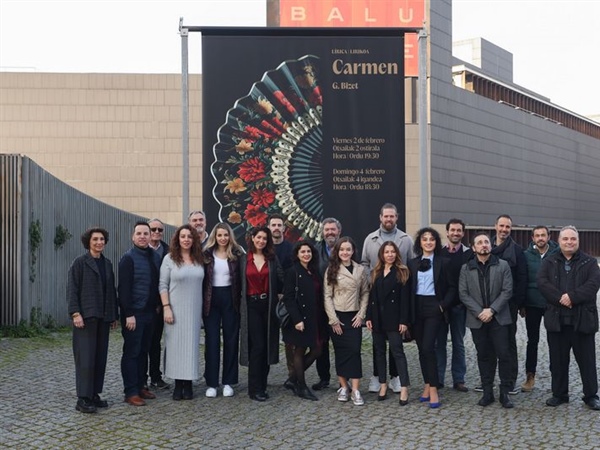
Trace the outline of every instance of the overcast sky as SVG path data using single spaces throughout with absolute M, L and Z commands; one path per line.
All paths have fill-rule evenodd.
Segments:
M 0 0 L 0 70 L 49 72 L 181 73 L 181 41 L 178 31 L 179 17 L 184 17 L 184 25 L 219 26 L 263 26 L 266 22 L 265 0 L 204 0 L 182 1 L 122 0 L 74 0 L 68 1 Z M 513 53 L 514 82 L 549 98 L 554 103 L 583 115 L 600 113 L 600 0 L 453 0 L 453 40 L 482 37 Z M 189 72 L 198 73 L 201 65 L 199 34 L 191 34 L 189 41 Z

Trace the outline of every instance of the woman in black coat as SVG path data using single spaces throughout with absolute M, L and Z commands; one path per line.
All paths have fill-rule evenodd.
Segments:
M 98 407 L 108 407 L 107 401 L 101 399 L 99 395 L 103 390 L 107 358 L 110 326 L 116 327 L 117 307 L 114 272 L 111 261 L 103 256 L 103 251 L 108 240 L 108 232 L 102 228 L 90 228 L 81 235 L 82 243 L 87 252 L 74 260 L 68 272 L 67 291 L 68 312 L 73 320 L 73 351 L 75 363 L 76 388 L 78 399 L 75 409 L 84 413 L 94 413 Z
M 427 227 L 419 230 L 415 238 L 414 251 L 417 257 L 410 260 L 408 265 L 411 275 L 411 314 L 414 321 L 414 336 L 419 349 L 419 358 L 424 381 L 424 389 L 420 398 L 420 402 L 429 402 L 431 408 L 439 408 L 441 404 L 438 393 L 439 380 L 435 347 L 436 337 L 446 318 L 447 311 L 453 306 L 456 300 L 456 286 L 452 279 L 449 259 L 441 257 L 441 237 L 435 229 Z
M 293 251 L 294 266 L 286 272 L 284 284 L 284 295 L 283 299 L 290 316 L 290 325 L 283 329 L 283 339 L 285 343 L 294 346 L 293 362 L 294 370 L 294 376 L 290 380 L 295 386 L 295 392 L 299 397 L 310 400 L 319 400 L 307 386 L 305 380 L 305 372 L 320 355 L 325 332 L 320 325 L 324 314 L 322 286 L 323 282 L 319 272 L 319 264 L 317 252 L 313 245 L 307 242 L 298 242 Z
M 403 334 L 407 332 L 409 321 L 410 291 L 408 282 L 410 274 L 407 266 L 403 264 L 398 248 L 393 241 L 385 241 L 378 251 L 378 261 L 372 273 L 372 285 L 366 319 L 366 326 L 372 333 L 375 360 L 379 375 L 380 388 L 378 400 L 383 400 L 387 399 L 386 366 L 386 340 L 389 341 L 390 351 L 398 368 L 401 385 L 399 404 L 403 406 L 408 405 L 408 386 L 410 385 L 407 361 L 403 347 Z

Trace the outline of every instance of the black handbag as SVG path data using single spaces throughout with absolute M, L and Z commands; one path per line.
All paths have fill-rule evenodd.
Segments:
M 291 324 L 291 319 L 288 311 L 282 297 L 278 302 L 275 309 L 275 313 L 280 323 L 281 328 L 288 328 Z M 296 271 L 295 300 L 297 303 L 298 291 L 298 275 Z

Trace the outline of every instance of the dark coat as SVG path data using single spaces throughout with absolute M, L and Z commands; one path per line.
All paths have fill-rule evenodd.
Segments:
M 366 320 L 372 322 L 373 331 L 380 332 L 395 331 L 399 331 L 399 324 L 408 325 L 410 312 L 410 292 L 411 280 L 409 279 L 406 284 L 402 285 L 397 279 L 397 270 L 394 266 L 385 278 L 382 273 L 375 281 L 370 291 L 369 302 Z
M 321 327 L 323 322 L 322 318 L 325 313 L 323 303 L 323 281 L 319 273 L 311 275 L 300 263 L 296 262 L 286 273 L 284 284 L 283 299 L 290 316 L 290 325 L 282 330 L 284 342 L 300 347 L 307 348 L 316 346 L 318 337 L 323 335 L 324 331 Z M 304 331 L 300 332 L 293 327 L 300 322 L 304 322 Z M 319 288 L 315 293 L 315 276 L 318 282 Z
M 573 279 L 573 289 L 566 291 L 572 303 L 572 310 L 575 318 L 574 331 L 586 334 L 592 334 L 597 332 L 599 328 L 599 321 L 596 300 L 597 293 L 600 288 L 600 270 L 596 259 L 579 251 L 571 259 L 571 275 Z M 561 308 L 566 308 L 559 303 L 563 293 L 560 287 L 560 278 L 559 271 L 564 271 L 564 259 L 563 253 L 559 252 L 544 259 L 537 276 L 537 282 L 538 288 L 547 301 L 547 309 L 544 315 L 544 325 L 548 332 L 561 332 L 560 313 Z
M 522 247 L 519 245 L 509 236 L 501 245 L 493 247 L 491 253 L 501 259 L 506 261 L 510 266 L 513 283 L 513 290 L 510 302 L 520 308 L 525 305 L 528 282 L 527 261 Z M 491 242 L 496 242 L 496 236 L 492 236 Z
M 526 299 L 524 306 L 546 309 L 546 300 L 538 289 L 537 286 L 537 274 L 543 261 L 538 250 L 536 249 L 535 245 L 532 241 L 524 253 L 527 263 L 528 277 Z M 560 251 L 558 244 L 553 241 L 548 241 L 549 248 L 544 258 L 546 258 Z
M 456 280 L 453 278 L 449 260 L 439 255 L 435 255 L 433 259 L 433 272 L 436 297 L 442 309 L 441 311 L 447 316 L 449 309 L 455 305 L 458 301 Z M 411 274 L 410 283 L 411 300 L 410 309 L 410 320 L 413 324 L 420 315 L 419 306 L 416 300 L 416 295 L 418 283 L 418 268 L 421 260 L 421 256 L 409 260 L 408 266 Z
M 283 284 L 283 272 L 276 258 L 268 261 L 269 273 L 269 314 L 267 326 L 267 359 L 269 364 L 277 364 L 279 361 L 279 321 L 275 314 L 275 308 L 278 301 L 278 294 L 281 293 Z M 241 256 L 240 261 L 241 296 L 240 311 L 241 316 L 240 327 L 240 364 L 243 366 L 248 366 L 249 358 L 248 317 L 247 304 L 247 281 L 246 276 L 247 260 L 246 256 Z
M 95 317 L 106 322 L 112 322 L 118 319 L 117 299 L 113 267 L 110 260 L 102 256 L 105 265 L 106 279 L 106 296 L 103 292 L 101 276 L 95 260 L 89 252 L 74 260 L 68 272 L 67 293 L 68 311 L 69 315 L 78 312 L 82 315 L 84 319 Z
M 210 314 L 212 295 L 212 286 L 214 275 L 214 256 L 212 251 L 205 251 L 204 254 L 205 270 L 205 274 L 203 282 L 203 316 L 206 317 Z M 241 285 L 240 262 L 241 259 L 245 258 L 245 254 L 240 252 L 236 253 L 237 259 L 233 260 L 228 260 L 228 265 L 231 276 L 231 284 L 234 310 L 239 313 L 240 309 L 241 295 Z

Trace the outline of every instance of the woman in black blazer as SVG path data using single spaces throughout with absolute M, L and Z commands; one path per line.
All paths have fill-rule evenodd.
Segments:
M 297 243 L 293 251 L 294 265 L 286 272 L 283 299 L 290 316 L 290 325 L 282 329 L 284 342 L 294 347 L 293 359 L 294 375 L 290 380 L 295 386 L 295 392 L 299 397 L 310 400 L 319 400 L 307 386 L 305 380 L 305 372 L 320 355 L 326 331 L 321 326 L 325 314 L 323 303 L 323 281 L 319 271 L 319 263 L 317 251 L 312 244 L 303 241 Z
M 393 241 L 386 241 L 380 248 L 378 254 L 378 261 L 372 273 L 372 286 L 367 310 L 366 323 L 367 328 L 372 331 L 372 336 L 376 362 L 379 375 L 380 388 L 378 400 L 385 400 L 387 396 L 386 369 L 386 338 L 389 342 L 390 350 L 398 369 L 401 385 L 400 397 L 399 402 L 402 407 L 408 404 L 408 387 L 410 383 L 409 379 L 407 361 L 403 347 L 403 336 L 406 332 L 409 321 L 410 291 L 408 282 L 410 274 L 407 266 L 403 264 L 398 248 Z
M 438 387 L 439 383 L 435 345 L 436 337 L 440 328 L 446 319 L 447 312 L 454 304 L 456 297 L 456 286 L 452 280 L 449 260 L 440 255 L 442 246 L 440 234 L 434 229 L 427 227 L 419 230 L 415 236 L 414 253 L 419 256 L 409 261 L 409 267 L 411 274 L 411 312 L 414 325 L 413 331 L 419 350 L 419 358 L 425 385 L 419 401 L 428 402 L 431 408 L 439 408 L 441 404 L 438 394 Z

